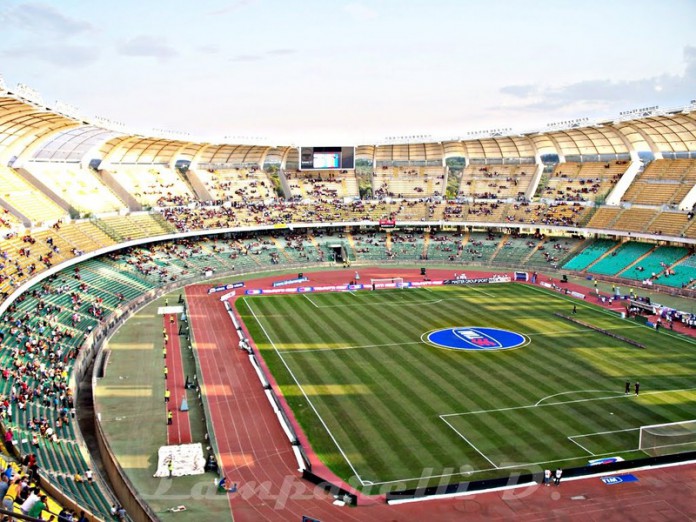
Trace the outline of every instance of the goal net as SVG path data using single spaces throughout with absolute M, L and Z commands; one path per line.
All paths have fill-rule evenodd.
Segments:
M 639 449 L 652 456 L 657 456 L 692 451 L 696 451 L 696 420 L 686 421 L 644 426 L 640 427 L 639 444 Z
M 405 288 L 403 278 L 399 277 L 395 277 L 393 278 L 376 278 L 370 280 L 371 284 L 375 289 L 392 288 Z

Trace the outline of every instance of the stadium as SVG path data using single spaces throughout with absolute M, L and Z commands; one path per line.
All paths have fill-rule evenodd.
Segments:
M 272 142 L 254 138 L 199 139 L 166 131 L 135 132 L 112 120 L 85 116 L 69 104 L 48 102 L 27 84 L 11 85 L 0 76 L 0 339 L 3 375 L 0 410 L 6 490 L 1 512 L 11 520 L 239 520 L 478 520 L 532 518 L 696 519 L 691 491 L 696 483 L 696 308 L 696 99 L 677 107 L 644 106 L 605 117 L 568 119 L 523 132 L 503 127 L 446 138 L 415 134 L 370 141 Z M 544 487 L 547 469 L 561 484 Z

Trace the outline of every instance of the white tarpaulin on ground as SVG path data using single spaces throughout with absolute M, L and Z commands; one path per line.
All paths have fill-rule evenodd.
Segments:
M 169 477 L 170 473 L 169 463 L 172 462 L 171 476 L 179 476 L 203 474 L 206 460 L 203 454 L 203 449 L 201 443 L 195 443 L 160 447 L 158 451 L 158 464 L 154 477 Z
M 173 314 L 178 315 L 184 312 L 184 307 L 181 305 L 172 305 L 174 306 L 158 307 L 157 311 L 158 315 Z

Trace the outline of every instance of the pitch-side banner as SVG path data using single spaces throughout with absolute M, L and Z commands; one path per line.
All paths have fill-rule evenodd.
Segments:
M 214 287 L 208 289 L 208 294 L 234 289 L 241 288 L 245 286 L 245 282 L 236 282 L 228 284 Z
M 245 295 L 264 295 L 297 293 L 320 292 L 340 292 L 362 290 L 371 290 L 372 286 L 368 284 L 358 284 L 356 285 L 334 285 L 288 288 L 254 289 L 248 289 L 244 291 Z M 446 284 L 444 281 L 424 281 L 420 282 L 406 282 L 400 287 L 404 288 L 413 287 L 438 286 Z M 375 289 L 386 289 L 397 288 L 397 283 L 380 283 L 375 285 Z
M 309 280 L 307 277 L 303 277 L 299 278 L 300 277 L 286 280 L 276 281 L 272 283 L 273 288 L 274 287 L 278 287 L 292 284 L 305 282 Z
M 233 291 L 227 293 L 220 296 L 219 300 L 222 301 L 226 301 L 232 297 L 233 297 L 236 295 L 236 291 L 233 290 Z
M 445 280 L 442 284 L 449 285 L 466 285 L 481 284 L 500 283 L 504 283 L 511 282 L 511 278 L 508 276 L 494 276 L 487 278 L 477 278 L 459 279 L 455 279 Z

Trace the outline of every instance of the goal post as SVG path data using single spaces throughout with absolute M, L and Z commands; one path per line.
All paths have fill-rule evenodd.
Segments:
M 639 438 L 639 449 L 652 456 L 659 456 L 692 451 L 696 451 L 696 420 L 685 421 L 643 426 L 640 427 Z
M 402 277 L 395 277 L 393 278 L 374 278 L 370 279 L 370 283 L 374 289 L 395 288 L 405 288 L 404 281 Z

